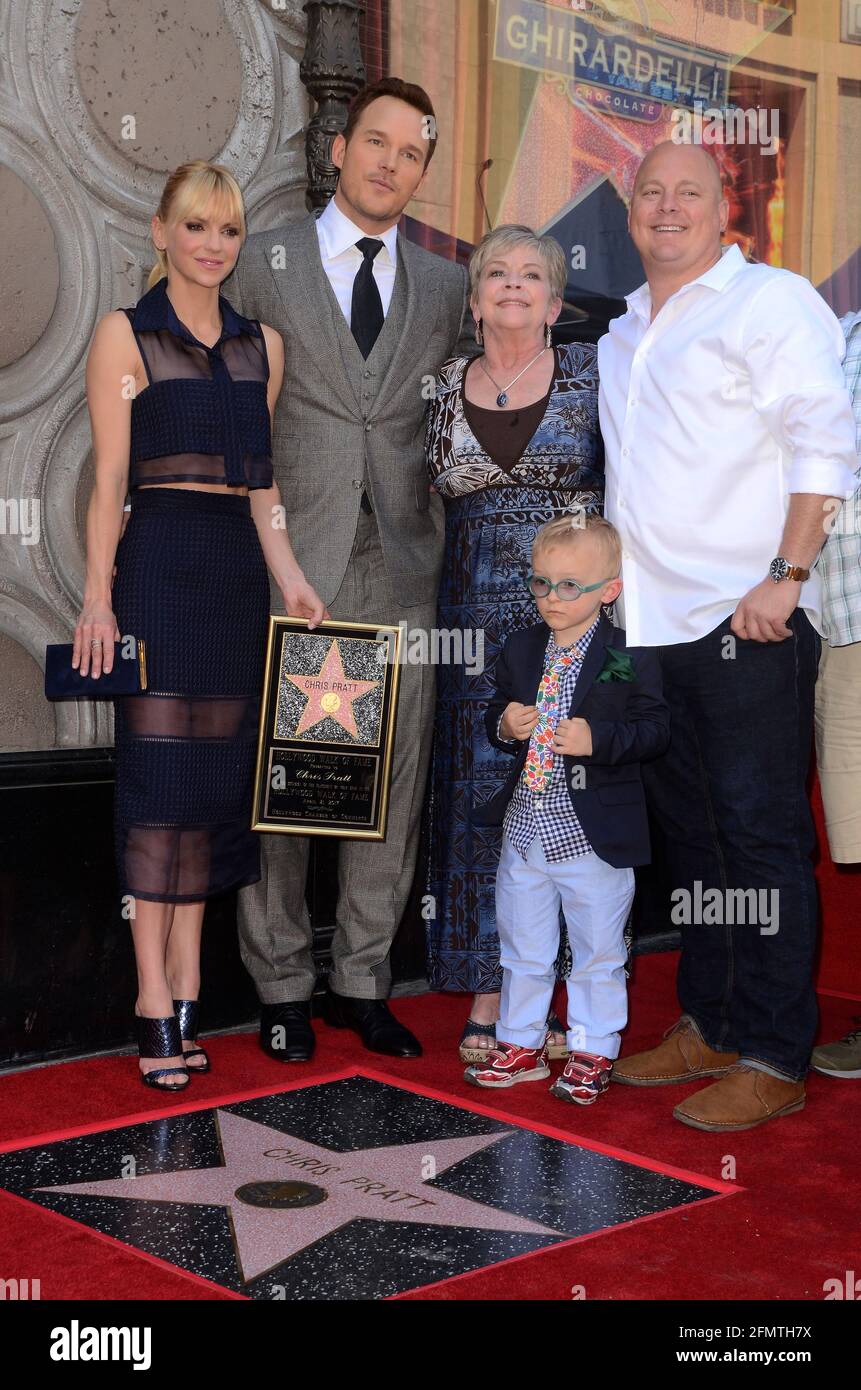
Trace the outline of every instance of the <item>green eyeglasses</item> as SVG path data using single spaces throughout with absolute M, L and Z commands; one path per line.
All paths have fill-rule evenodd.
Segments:
M 574 579 L 563 579 L 554 584 L 543 577 L 531 574 L 526 577 L 526 585 L 532 595 L 537 598 L 547 597 L 551 592 L 555 591 L 560 600 L 567 601 L 576 601 L 582 594 L 598 590 L 611 580 L 605 579 L 591 585 L 584 586 Z

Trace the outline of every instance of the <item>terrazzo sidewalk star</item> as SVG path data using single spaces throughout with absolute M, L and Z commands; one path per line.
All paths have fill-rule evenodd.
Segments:
M 354 1151 L 347 1154 L 309 1143 L 219 1109 L 214 1116 L 224 1157 L 224 1166 L 54 1187 L 45 1190 L 75 1194 L 225 1207 L 229 1210 L 243 1282 L 250 1281 L 351 1220 L 361 1218 L 558 1236 L 552 1228 L 428 1186 L 422 1182 L 422 1170 L 430 1158 L 437 1174 L 507 1136 L 503 1134 L 434 1141 L 430 1155 L 428 1142 Z M 285 1172 L 305 1172 L 314 1182 L 285 1180 Z
M 60 1137 L 0 1152 L 0 1188 L 150 1258 L 249 1298 L 296 1300 L 372 1299 L 390 1297 L 692 1203 L 714 1200 L 722 1185 L 659 1171 L 625 1157 L 604 1153 L 554 1131 L 546 1133 L 379 1076 L 359 1073 L 286 1086 L 265 1095 L 220 1097 L 213 1105 L 173 1111 L 161 1117 Z

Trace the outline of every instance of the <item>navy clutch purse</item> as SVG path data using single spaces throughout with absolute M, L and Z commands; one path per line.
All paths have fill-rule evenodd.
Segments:
M 134 654 L 125 655 L 131 643 L 127 639 L 115 642 L 113 670 L 94 679 L 91 674 L 84 677 L 72 665 L 73 643 L 46 645 L 45 678 L 45 696 L 51 700 L 86 698 L 111 698 L 139 693 L 147 688 L 145 649 L 143 640 L 134 640 Z

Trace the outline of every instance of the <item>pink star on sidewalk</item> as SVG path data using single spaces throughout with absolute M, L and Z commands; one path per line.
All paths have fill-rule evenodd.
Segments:
M 327 1149 L 224 1110 L 214 1112 L 224 1159 L 224 1166 L 46 1187 L 37 1191 L 226 1207 L 229 1213 L 238 1267 L 245 1283 L 256 1278 L 348 1222 L 359 1218 L 565 1237 L 564 1232 L 426 1184 L 429 1170 L 433 1177 L 505 1137 L 505 1133 L 437 1140 L 345 1152 Z M 296 1198 L 297 1206 L 277 1205 Z

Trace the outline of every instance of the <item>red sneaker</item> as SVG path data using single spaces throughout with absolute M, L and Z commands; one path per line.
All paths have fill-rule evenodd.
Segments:
M 552 1094 L 561 1099 L 574 1103 L 584 1105 L 592 1104 L 609 1087 L 613 1061 L 603 1056 L 586 1052 L 571 1052 L 563 1071 L 550 1088 Z
M 546 1043 L 539 1049 L 529 1049 L 499 1041 L 495 1049 L 489 1052 L 487 1062 L 473 1064 L 464 1071 L 464 1079 L 474 1085 L 489 1088 L 505 1088 L 520 1082 L 542 1080 L 551 1074 L 547 1061 Z

